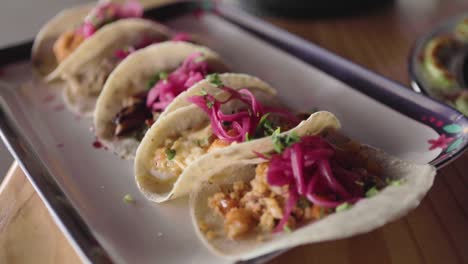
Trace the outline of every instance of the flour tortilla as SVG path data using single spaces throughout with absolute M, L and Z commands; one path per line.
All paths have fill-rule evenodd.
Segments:
M 73 30 L 79 27 L 83 22 L 88 13 L 96 6 L 97 2 L 94 2 L 66 9 L 60 12 L 50 20 L 40 29 L 34 41 L 32 51 L 31 58 L 34 72 L 42 78 L 51 73 L 57 66 L 57 62 L 53 52 L 53 46 L 55 42 L 62 33 Z M 159 1 L 156 5 L 153 0 L 140 1 L 145 8 L 155 6 L 161 4 L 160 2 L 166 3 L 169 1 Z M 125 2 L 124 0 L 113 0 L 112 2 L 120 3 Z
M 100 141 L 112 151 L 123 158 L 133 159 L 137 148 L 140 142 L 134 138 L 116 138 L 113 133 L 115 129 L 113 120 L 117 113 L 123 108 L 124 100 L 133 95 L 143 92 L 147 89 L 147 85 L 148 81 L 155 73 L 163 71 L 170 72 L 176 69 L 188 57 L 196 52 L 200 52 L 207 63 L 214 72 L 226 72 L 227 68 L 217 53 L 205 47 L 185 42 L 181 42 L 167 41 L 139 50 L 132 54 L 116 67 L 107 80 L 96 104 L 96 108 L 94 114 L 94 123 L 96 134 Z M 195 85 L 190 90 L 176 98 L 173 102 L 159 117 L 162 117 L 180 107 L 189 105 L 189 102 L 185 100 L 188 95 L 200 93 L 201 89 L 201 85 Z
M 180 176 L 172 181 L 161 181 L 152 175 L 151 170 L 155 150 L 164 144 L 165 139 L 174 136 L 176 136 L 182 132 L 205 123 L 209 124 L 209 116 L 195 105 L 188 105 L 176 109 L 164 116 L 159 118 L 146 134 L 143 139 L 137 150 L 135 161 L 135 178 L 138 187 L 147 199 L 156 202 L 162 202 L 189 194 L 192 186 L 198 178 L 199 164 L 203 164 L 204 157 L 212 155 L 218 155 L 216 150 L 202 156 L 187 166 Z M 219 74 L 220 78 L 224 85 L 235 89 L 248 88 L 256 97 L 261 102 L 265 105 L 274 106 L 278 104 L 274 97 L 276 95 L 276 91 L 264 82 L 257 78 L 243 74 Z M 202 80 L 183 94 L 179 95 L 178 99 L 172 103 L 174 105 L 185 104 L 185 98 L 203 89 L 212 95 L 216 91 L 218 91 L 217 97 L 226 94 L 215 87 L 207 80 Z M 255 140 L 251 141 L 232 145 L 225 148 L 236 148 L 257 141 Z M 172 105 L 167 108 L 172 110 Z M 193 174 L 197 172 L 197 177 Z
M 405 215 L 417 206 L 433 184 L 436 169 L 429 165 L 419 165 L 397 159 L 379 150 L 366 146 L 362 146 L 362 151 L 366 152 L 381 165 L 383 173 L 382 177 L 394 179 L 405 179 L 400 186 L 388 186 L 373 197 L 361 200 L 348 210 L 332 214 L 320 220 L 290 232 L 253 234 L 243 239 L 235 241 L 228 239 L 223 231 L 223 219 L 208 207 L 208 198 L 220 190 L 219 186 L 230 184 L 240 180 L 248 183 L 255 176 L 255 165 L 265 161 L 257 158 L 252 152 L 253 147 L 243 149 L 243 158 L 231 163 L 215 160 L 212 156 L 207 158 L 207 163 L 214 162 L 227 164 L 222 168 L 218 168 L 216 172 L 211 174 L 210 183 L 206 182 L 190 195 L 190 207 L 192 219 L 198 236 L 209 249 L 215 254 L 232 260 L 247 260 L 280 250 L 286 249 L 305 244 L 346 238 L 371 231 Z M 201 221 L 217 234 L 216 238 L 208 239 L 205 233 L 198 228 Z M 274 149 L 271 141 L 263 141 L 262 151 Z M 222 153 L 222 159 L 227 160 L 227 153 Z M 262 242 L 258 239 L 259 235 L 263 238 Z
M 95 3 L 92 3 L 83 5 L 63 10 L 59 13 L 43 26 L 37 35 L 33 44 L 31 57 L 33 68 L 37 74 L 43 77 L 51 73 L 57 66 L 57 62 L 53 52 L 53 45 L 62 33 L 76 29 L 82 24 L 85 17 L 95 5 Z
M 78 114 L 87 115 L 91 114 L 94 109 L 97 98 L 104 85 L 107 78 L 120 61 L 114 54 L 116 50 L 129 46 L 137 45 L 144 38 L 154 38 L 167 39 L 170 33 L 168 29 L 157 23 L 147 20 L 136 18 L 129 18 L 116 21 L 103 27 L 80 46 L 50 74 L 46 78 L 47 81 L 52 81 L 58 79 L 65 81 L 63 93 L 66 105 L 74 112 Z

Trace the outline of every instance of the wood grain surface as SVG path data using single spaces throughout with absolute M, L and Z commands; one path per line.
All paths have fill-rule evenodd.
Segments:
M 468 263 L 468 152 L 439 172 L 433 187 L 420 206 L 405 217 L 370 233 L 347 239 L 304 246 L 293 249 L 275 259 L 270 263 L 353 263 L 357 264 L 374 263 Z M 408 84 L 407 64 L 408 56 L 412 45 L 416 39 L 444 19 L 468 10 L 468 0 L 395 0 L 392 4 L 383 9 L 351 17 L 328 19 L 313 19 L 290 20 L 274 18 L 264 18 L 275 24 L 314 42 L 342 56 L 392 79 Z M 79 263 L 79 259 L 53 221 L 36 193 L 18 166 L 14 164 L 0 188 L 0 263 Z

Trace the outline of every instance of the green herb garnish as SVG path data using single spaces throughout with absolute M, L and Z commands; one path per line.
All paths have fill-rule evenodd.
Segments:
M 250 137 L 248 132 L 246 132 L 245 135 L 245 141 L 248 141 L 252 140 Z
M 165 152 L 168 159 L 169 160 L 175 159 L 174 158 L 176 154 L 176 150 L 172 149 L 166 149 L 166 151 Z
M 286 135 L 282 136 L 280 134 L 280 129 L 279 127 L 273 132 L 272 136 L 272 140 L 274 145 L 274 148 L 277 153 L 281 153 L 284 149 L 290 146 L 295 143 L 300 141 L 300 137 L 294 132 L 292 132 Z
M 300 137 L 298 136 L 296 132 L 292 131 L 294 132 L 289 133 L 286 137 L 286 144 L 289 146 L 295 143 L 300 141 Z
M 216 87 L 220 87 L 223 86 L 223 83 L 220 78 L 219 74 L 215 73 L 212 74 L 208 75 L 207 74 L 207 79 L 210 83 Z
M 214 103 L 215 102 L 210 101 L 206 101 L 206 106 L 210 109 L 213 107 Z
M 386 178 L 385 180 L 387 184 L 387 185 L 396 186 L 401 186 L 405 181 L 405 179 L 401 179 L 393 180 L 389 178 Z
M 284 148 L 284 145 L 282 143 L 281 137 L 280 135 L 281 131 L 279 127 L 272 133 L 272 139 L 274 147 L 274 149 L 277 153 L 281 153 Z
M 375 186 L 371 188 L 366 192 L 366 197 L 369 198 L 370 198 L 378 194 L 379 191 L 378 190 Z
M 335 208 L 335 212 L 341 212 L 349 209 L 350 207 L 351 209 L 351 204 L 350 204 L 346 202 L 341 204 Z
M 167 80 L 168 78 L 168 73 L 164 71 L 160 71 L 162 72 L 159 72 L 158 76 L 159 78 L 159 80 Z
M 134 201 L 133 197 L 129 194 L 127 194 L 123 197 L 123 201 L 128 204 L 133 203 Z
M 398 179 L 400 180 L 395 180 L 391 182 L 391 185 L 394 186 L 401 186 L 405 181 L 405 179 Z
M 262 129 L 263 131 L 265 136 L 269 136 L 273 134 L 275 130 L 272 123 L 268 118 L 270 114 L 271 113 L 266 113 L 268 114 L 264 114 L 260 119 L 259 123 L 257 127 L 257 132 L 259 133 Z
M 208 94 L 205 88 L 202 88 L 199 94 L 202 96 L 204 96 L 208 95 Z
M 203 139 L 198 139 L 194 142 L 200 147 L 204 147 L 209 145 L 209 138 L 211 137 L 206 137 Z
M 152 88 L 159 80 L 159 76 L 157 73 L 156 75 L 151 77 L 151 78 L 148 82 L 147 84 L 147 88 L 148 90 Z
M 167 80 L 168 76 L 168 73 L 164 71 L 160 71 L 162 72 L 157 72 L 156 74 L 151 77 L 147 84 L 147 88 L 148 90 L 152 88 L 158 81 L 163 80 Z
M 292 231 L 289 226 L 285 225 L 284 226 L 283 228 L 284 232 L 289 233 L 293 232 Z

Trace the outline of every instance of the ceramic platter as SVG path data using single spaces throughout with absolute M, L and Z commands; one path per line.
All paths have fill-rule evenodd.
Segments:
M 2 72 L 0 90 L 0 125 L 3 140 L 19 162 L 50 211 L 53 217 L 84 261 L 96 263 L 111 261 L 118 263 L 221 263 L 225 261 L 211 254 L 196 237 L 189 215 L 187 200 L 181 199 L 163 204 L 150 203 L 139 192 L 134 181 L 132 161 L 122 160 L 99 146 L 90 130 L 92 120 L 74 115 L 65 109 L 59 91 L 49 86 L 33 84 L 29 56 L 31 42 L 0 50 Z M 468 120 L 456 111 L 343 59 L 329 52 L 230 6 L 220 5 L 217 12 L 193 13 L 199 7 L 193 2 L 181 2 L 150 11 L 146 15 L 175 29 L 198 35 L 204 44 L 218 52 L 234 71 L 252 74 L 265 80 L 278 90 L 280 98 L 291 108 L 302 110 L 318 109 L 331 111 L 341 120 L 345 134 L 360 141 L 382 149 L 401 158 L 420 163 L 430 163 L 440 167 L 451 161 L 467 147 Z M 130 193 L 136 201 L 133 205 L 126 204 L 121 199 Z M 266 258 L 251 261 L 260 262 Z

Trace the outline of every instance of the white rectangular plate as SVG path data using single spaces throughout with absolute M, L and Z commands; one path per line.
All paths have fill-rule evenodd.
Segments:
M 31 81 L 30 64 L 22 63 L 5 68 L 3 78 L 16 83 L 25 81 L 22 85 L 7 88 L 3 84 L 0 91 L 5 104 L 9 105 L 11 113 L 16 119 L 17 124 L 49 171 L 58 182 L 74 206 L 103 247 L 116 263 L 225 263 L 222 259 L 212 255 L 195 236 L 189 213 L 186 199 L 160 204 L 148 202 L 139 192 L 134 182 L 132 162 L 123 160 L 104 150 L 93 147 L 94 137 L 90 131 L 91 120 L 75 116 L 65 109 L 58 91 L 44 85 L 33 85 Z M 206 45 L 220 53 L 234 71 L 248 73 L 264 79 L 277 89 L 282 100 L 291 107 L 300 110 L 323 109 L 335 113 L 342 123 L 344 132 L 351 137 L 384 150 L 401 158 L 420 163 L 427 163 L 437 157 L 441 150 L 428 151 L 428 139 L 438 138 L 438 133 L 428 126 L 413 120 L 372 99 L 286 53 L 258 39 L 215 15 L 206 15 L 199 18 L 188 14 L 169 23 L 174 29 L 198 35 Z M 127 205 L 122 199 L 126 194 L 132 195 L 137 202 Z

